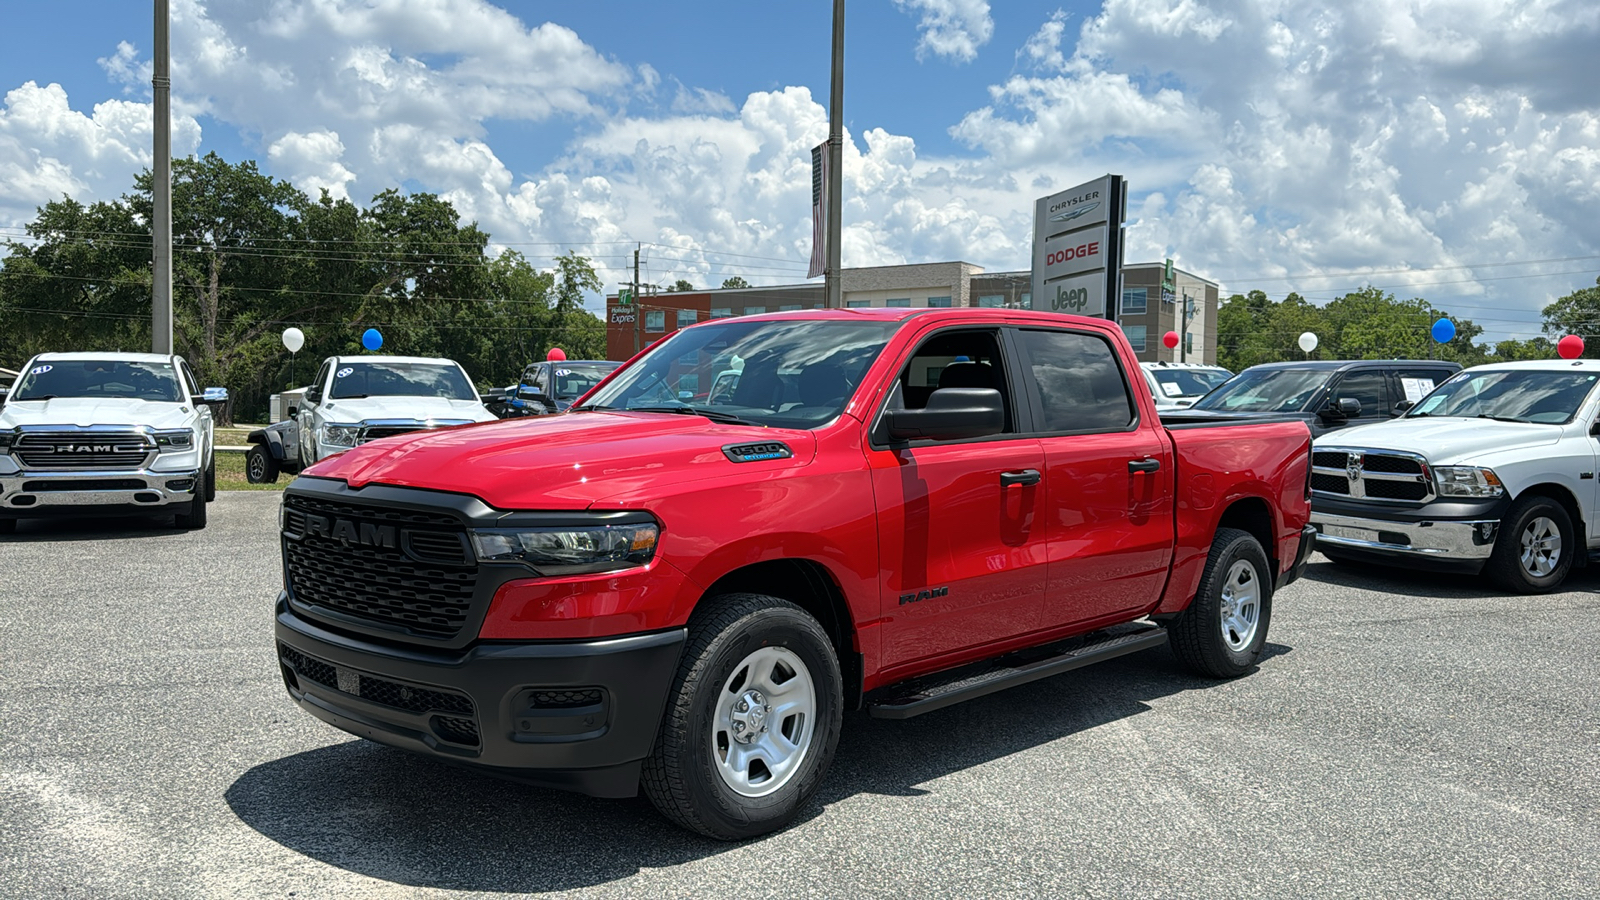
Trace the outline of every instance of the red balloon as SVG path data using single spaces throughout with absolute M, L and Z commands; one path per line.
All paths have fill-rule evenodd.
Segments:
M 1575 335 L 1568 335 L 1558 340 L 1558 354 L 1565 359 L 1576 359 L 1584 352 L 1584 342 L 1581 336 Z
M 1176 348 L 1180 341 L 1180 337 L 1176 331 L 1168 331 L 1163 336 L 1162 341 L 1164 346 L 1169 349 Z
M 547 356 L 547 361 L 565 361 L 567 357 L 564 351 L 559 348 L 553 348 L 548 351 Z

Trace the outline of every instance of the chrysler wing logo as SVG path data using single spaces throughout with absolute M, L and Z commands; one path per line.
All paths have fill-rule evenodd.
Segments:
M 1095 201 L 1090 203 L 1074 207 L 1062 213 L 1050 217 L 1050 221 L 1055 222 L 1065 222 L 1074 220 L 1098 208 L 1101 202 Z
M 393 549 L 398 548 L 398 529 L 391 525 L 378 525 L 366 522 L 358 523 L 345 519 L 305 514 L 305 532 L 307 536 L 318 536 L 339 541 L 346 546 L 355 545 Z

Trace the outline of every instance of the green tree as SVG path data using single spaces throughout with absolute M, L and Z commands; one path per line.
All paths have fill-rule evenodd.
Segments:
M 731 276 L 723 281 L 721 288 L 725 290 L 730 289 L 735 289 L 748 288 L 751 286 L 746 280 L 739 276 Z
M 1596 286 L 1578 289 L 1543 308 L 1544 333 L 1554 339 L 1570 334 L 1582 336 L 1590 346 L 1586 346 L 1583 356 L 1590 359 L 1600 356 L 1600 341 L 1593 341 L 1593 337 L 1600 335 L 1600 277 L 1596 277 Z
M 1492 353 L 1486 361 L 1503 362 L 1529 360 L 1555 359 L 1558 355 L 1555 343 L 1543 337 L 1536 337 L 1529 340 L 1504 340 L 1493 344 Z
M 677 279 L 675 283 L 665 288 L 665 292 L 690 292 L 696 290 L 690 281 L 683 279 Z

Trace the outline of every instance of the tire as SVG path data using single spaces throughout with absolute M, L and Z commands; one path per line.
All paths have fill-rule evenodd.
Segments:
M 204 529 L 207 524 L 207 510 L 208 504 L 203 492 L 196 494 L 189 505 L 189 512 L 174 514 L 174 526 L 179 529 L 190 530 L 197 530 Z
M 1232 678 L 1246 673 L 1254 667 L 1266 640 L 1271 615 L 1272 569 L 1267 555 L 1253 535 L 1238 529 L 1220 528 L 1214 538 L 1196 597 L 1169 627 L 1171 647 L 1180 662 L 1197 674 L 1215 678 Z
M 777 598 L 753 594 L 729 594 L 704 601 L 691 619 L 687 645 L 669 694 L 661 728 L 641 776 L 642 789 L 665 817 L 683 827 L 715 839 L 739 841 L 786 827 L 818 788 L 835 752 L 842 720 L 842 680 L 834 646 L 818 622 L 797 605 Z M 746 742 L 740 734 L 755 734 Z
M 207 502 L 215 501 L 216 491 L 215 464 L 213 457 L 206 470 L 204 476 L 204 495 Z
M 15 532 L 17 527 L 17 519 L 13 518 L 0 518 L 0 534 L 10 534 Z
M 261 444 L 251 445 L 246 455 L 246 471 L 247 481 L 252 484 L 268 484 L 276 482 L 281 468 L 277 460 L 273 458 L 267 447 Z
M 1522 594 L 1548 593 L 1559 588 L 1569 572 L 1578 547 L 1571 519 L 1562 505 L 1548 497 L 1534 495 L 1519 499 L 1502 520 L 1498 537 L 1485 571 L 1493 581 L 1507 590 Z

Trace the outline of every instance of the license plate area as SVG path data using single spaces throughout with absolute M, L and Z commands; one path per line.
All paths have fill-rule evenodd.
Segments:
M 337 687 L 340 691 L 357 697 L 361 696 L 361 676 L 357 671 L 343 667 L 336 667 L 336 673 Z
M 1379 542 L 1379 534 L 1376 530 L 1372 530 L 1348 526 L 1327 524 L 1323 526 L 1322 532 L 1325 536 L 1372 542 Z

